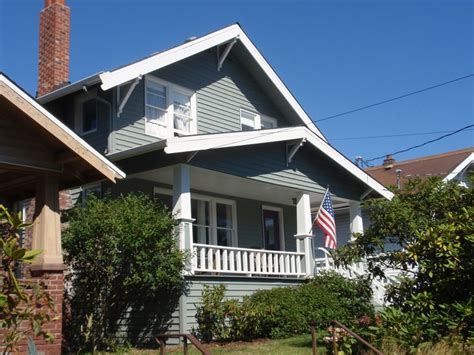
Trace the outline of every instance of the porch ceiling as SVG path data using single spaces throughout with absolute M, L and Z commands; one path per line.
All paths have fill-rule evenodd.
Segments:
M 197 192 L 217 194 L 230 197 L 238 197 L 285 205 L 295 205 L 294 201 L 300 192 L 300 190 L 257 181 L 248 178 L 244 178 L 201 168 L 190 166 L 190 176 L 191 188 Z M 131 178 L 137 178 L 152 181 L 159 184 L 172 185 L 173 179 L 173 166 L 170 166 L 162 168 L 148 171 L 128 176 Z M 323 195 L 309 191 L 312 207 L 319 207 L 322 199 Z M 337 198 L 333 198 L 333 204 L 339 204 L 346 205 L 348 200 Z

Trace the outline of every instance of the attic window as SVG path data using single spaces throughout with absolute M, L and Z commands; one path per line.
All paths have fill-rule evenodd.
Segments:
M 145 82 L 145 133 L 151 135 L 162 138 L 170 137 L 176 135 L 184 135 L 196 133 L 196 112 L 195 93 L 189 90 L 151 76 L 147 76 Z
M 95 97 L 86 96 L 77 98 L 75 105 L 75 126 L 77 132 L 83 135 L 95 132 L 99 129 L 99 121 L 102 119 L 108 120 L 110 111 L 110 107 L 109 103 L 102 99 Z
M 241 130 L 246 131 L 258 129 L 269 129 L 277 127 L 277 120 L 274 118 L 268 116 L 262 115 L 242 109 L 240 111 Z

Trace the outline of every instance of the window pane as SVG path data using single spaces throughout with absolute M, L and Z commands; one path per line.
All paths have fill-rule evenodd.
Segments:
M 173 96 L 174 112 L 177 114 L 185 115 L 187 116 L 191 116 L 191 106 L 190 97 L 174 91 Z
M 191 199 L 191 210 L 192 218 L 196 220 L 193 223 L 193 239 L 195 243 L 210 244 L 210 202 L 206 201 Z
M 210 211 L 209 202 L 207 201 L 198 200 L 192 199 L 191 202 L 191 210 L 192 218 L 195 219 L 194 223 L 200 225 L 209 226 L 210 224 Z
M 210 227 L 204 226 L 198 226 L 193 224 L 193 242 L 195 243 L 206 244 L 210 244 Z
M 190 130 L 190 119 L 187 117 L 186 116 L 174 115 L 174 127 L 176 130 L 180 130 L 185 132 L 189 132 Z
M 166 88 L 163 86 L 157 83 L 150 81 L 148 81 L 147 84 L 146 90 L 149 94 L 150 93 L 161 96 L 166 97 Z
M 229 228 L 233 228 L 232 213 L 232 205 L 224 204 L 220 203 L 216 203 L 216 211 L 217 227 Z
M 166 98 L 163 96 L 159 96 L 149 93 L 147 93 L 146 98 L 147 101 L 146 104 L 164 109 L 166 109 Z
M 164 123 L 166 122 L 166 111 L 165 111 L 148 106 L 146 106 L 145 115 L 147 119 L 147 123 L 155 123 L 159 122 Z
M 97 128 L 97 116 L 96 101 L 94 98 L 83 103 L 82 110 L 82 132 L 86 132 L 96 130 Z
M 172 196 L 170 195 L 155 193 L 154 196 L 154 200 L 160 203 L 161 203 L 170 210 L 172 210 Z
M 267 129 L 276 128 L 277 126 L 275 121 L 271 119 L 266 118 L 262 118 L 261 123 L 263 129 Z
M 217 229 L 217 245 L 224 246 L 232 246 L 232 238 L 233 232 L 232 230 L 224 229 Z
M 257 115 L 253 113 L 241 110 L 240 115 L 241 122 L 241 126 L 242 130 L 246 131 L 255 129 L 255 122 Z

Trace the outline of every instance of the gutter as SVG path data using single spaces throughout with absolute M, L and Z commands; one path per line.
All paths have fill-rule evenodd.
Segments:
M 41 96 L 36 99 L 40 104 L 45 104 L 56 99 L 81 90 L 85 86 L 89 86 L 101 83 L 100 74 L 104 73 L 102 72 L 98 73 L 78 81 L 63 87 L 57 89 L 47 94 Z

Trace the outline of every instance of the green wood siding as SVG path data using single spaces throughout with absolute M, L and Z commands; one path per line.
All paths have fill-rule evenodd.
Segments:
M 109 151 L 109 139 L 113 107 L 113 98 L 112 91 L 103 92 L 98 86 L 88 88 L 88 92 L 84 93 L 83 91 L 60 98 L 45 105 L 45 108 L 49 111 L 56 117 L 62 121 L 75 132 L 75 101 L 77 97 L 82 97 L 86 95 L 91 98 L 98 97 L 107 102 L 110 106 L 109 112 L 101 112 L 98 118 L 98 130 L 84 135 L 77 134 L 99 152 L 106 155 Z
M 303 146 L 296 154 L 291 164 L 286 167 L 286 143 L 274 143 L 272 144 L 258 145 L 199 152 L 190 163 L 192 165 L 237 176 L 248 178 L 259 181 L 292 188 L 303 191 L 323 193 L 329 184 L 332 192 L 338 196 L 346 198 L 357 199 L 366 189 L 363 184 L 356 181 L 341 167 L 317 150 Z
M 196 92 L 198 132 L 200 134 L 240 130 L 240 112 L 241 108 L 276 118 L 280 127 L 288 125 L 282 115 L 263 91 L 259 85 L 237 59 L 231 55 L 227 59 L 221 71 L 216 70 L 216 53 L 214 49 L 199 54 L 151 73 L 152 75 Z M 144 107 L 144 80 L 141 80 L 126 104 L 120 117 L 114 119 L 114 153 L 159 140 L 158 138 L 145 134 Z

